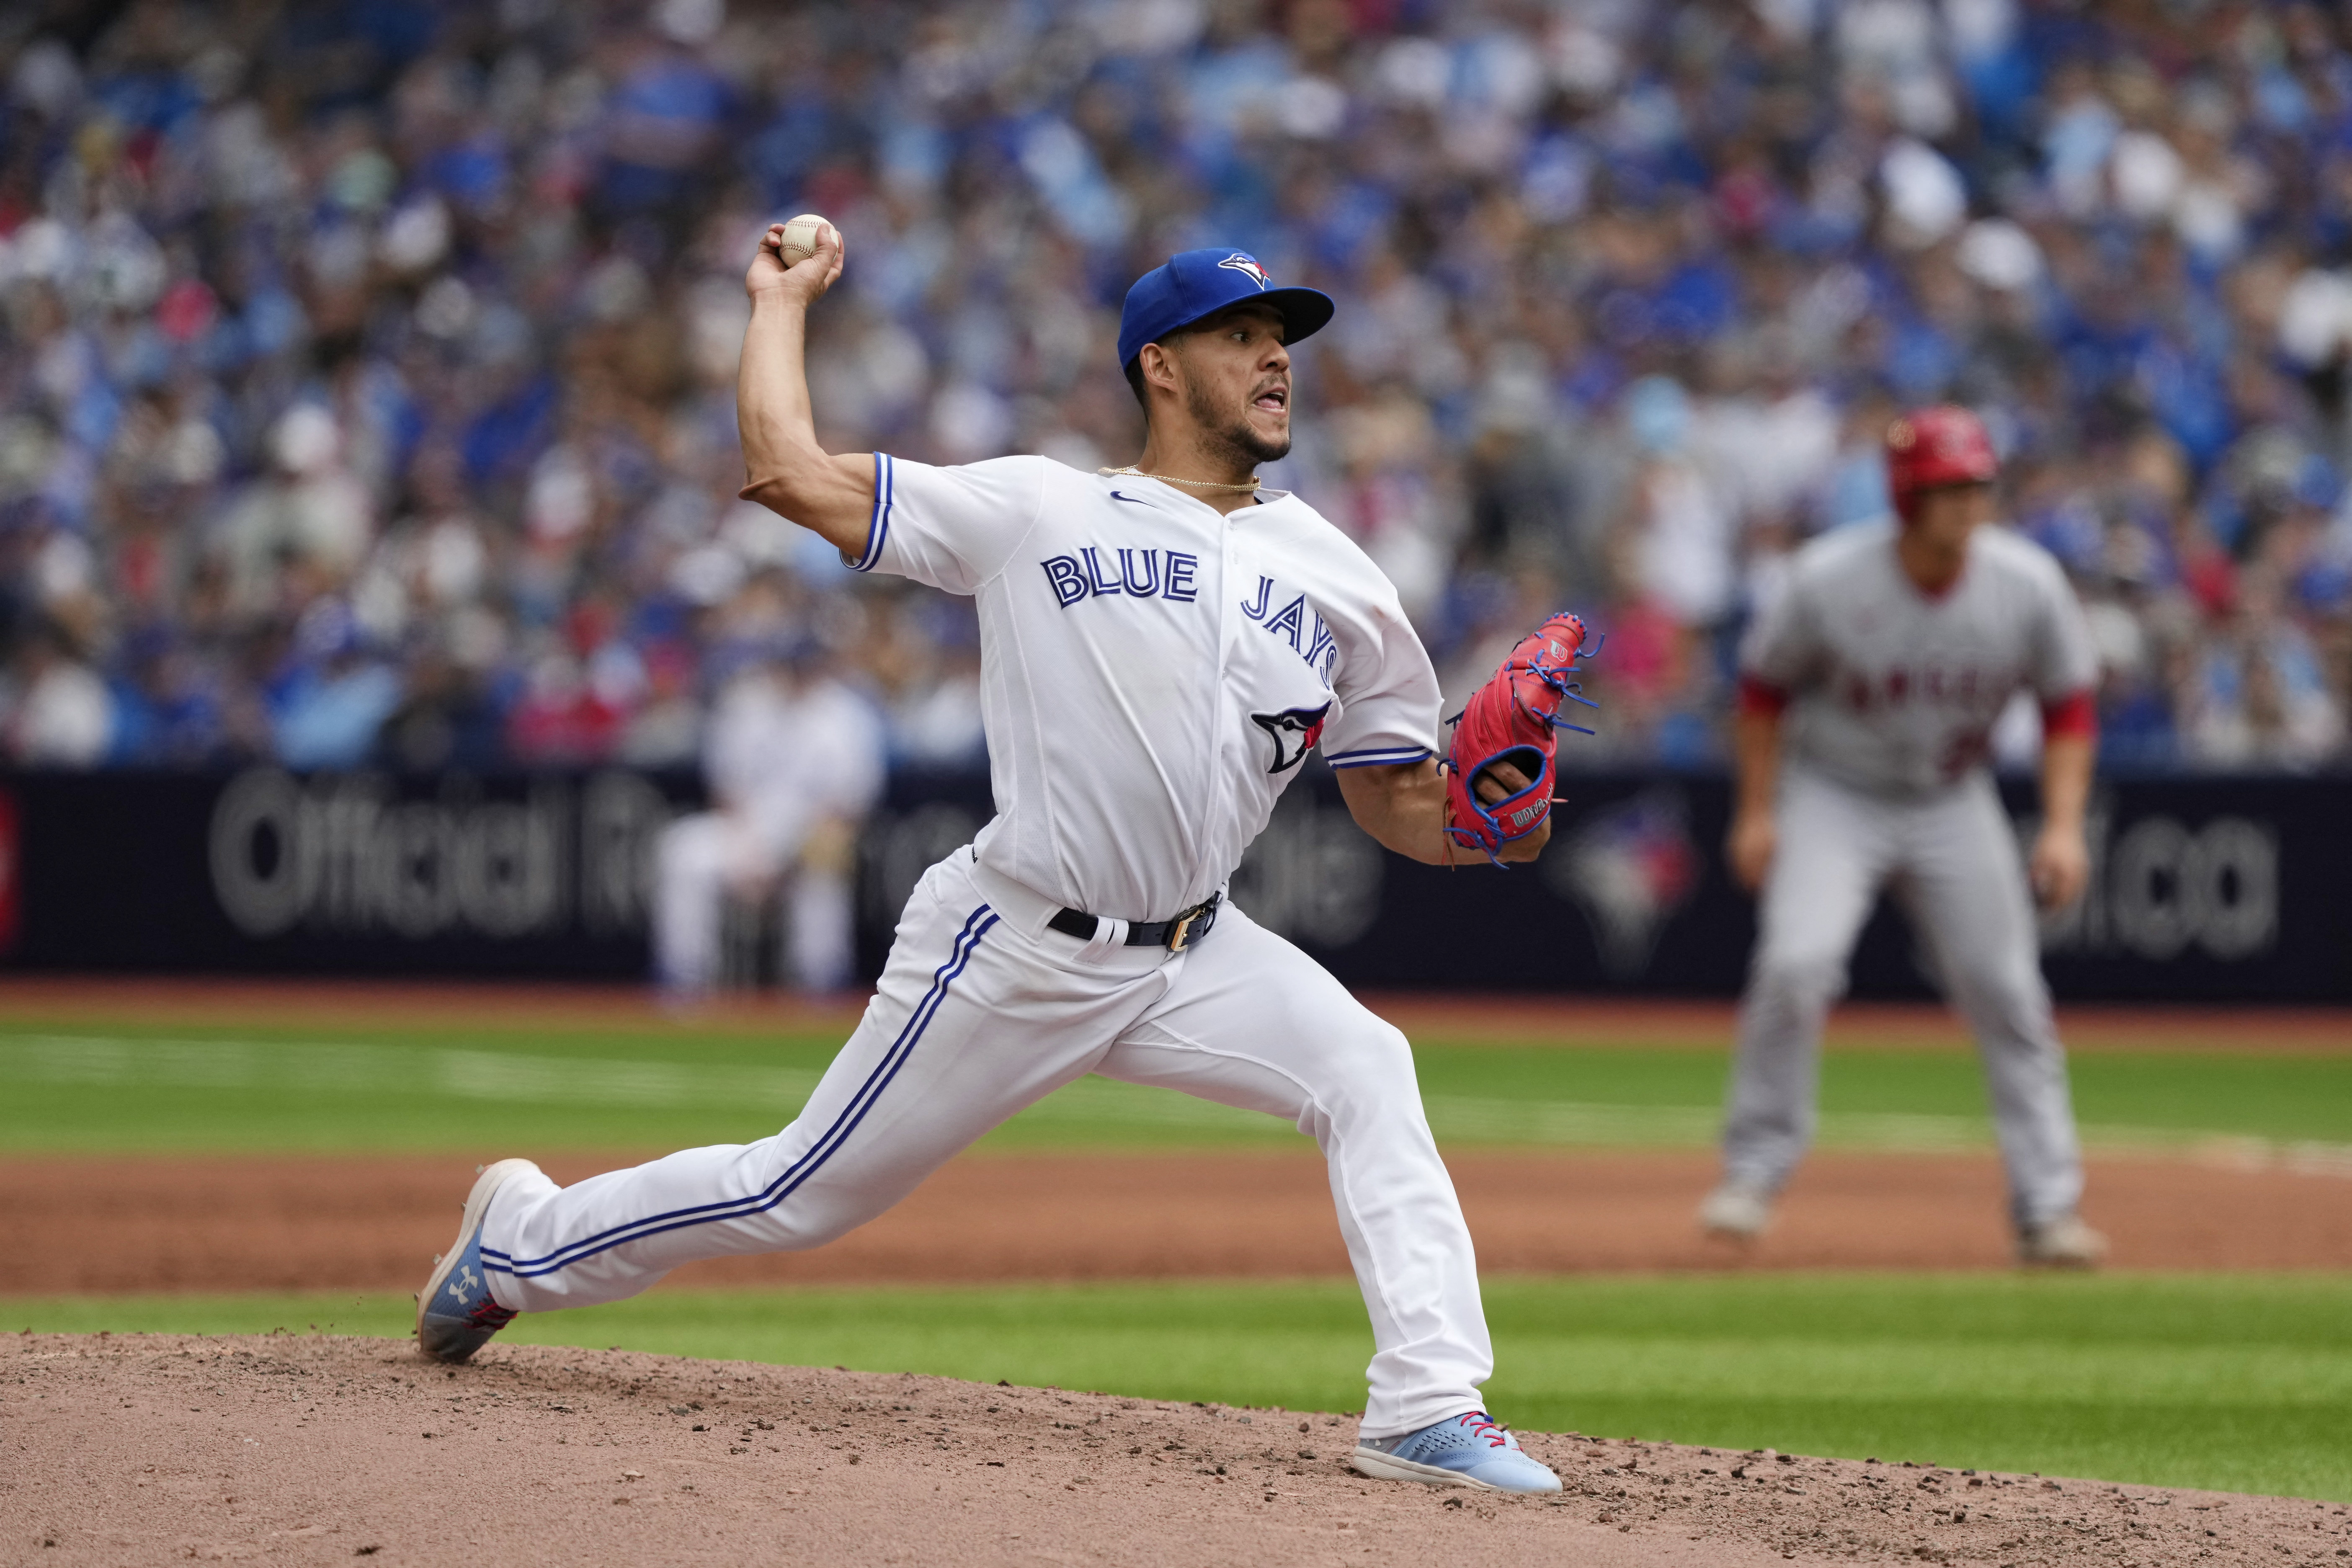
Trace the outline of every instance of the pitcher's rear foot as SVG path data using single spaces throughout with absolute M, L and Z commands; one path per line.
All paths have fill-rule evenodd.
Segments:
M 1446 1419 L 1398 1437 L 1360 1440 L 1349 1462 L 1359 1472 L 1379 1479 L 1417 1481 L 1427 1485 L 1454 1485 L 1517 1493 L 1549 1493 L 1563 1489 L 1556 1473 L 1523 1451 L 1515 1436 L 1482 1412 L 1473 1412 Z
M 501 1186 L 518 1175 L 541 1173 L 533 1162 L 521 1159 L 500 1160 L 481 1170 L 464 1204 L 459 1231 L 449 1250 L 436 1260 L 436 1267 L 419 1296 L 415 1334 L 421 1350 L 433 1359 L 454 1363 L 465 1362 L 518 1314 L 499 1305 L 490 1294 L 480 1251 L 480 1236 L 489 1202 Z

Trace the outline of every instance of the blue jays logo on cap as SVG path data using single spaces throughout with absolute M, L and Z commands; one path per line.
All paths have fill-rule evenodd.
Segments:
M 1244 300 L 1271 306 L 1283 321 L 1285 344 L 1295 344 L 1328 324 L 1336 308 L 1328 295 L 1309 288 L 1276 286 L 1265 268 L 1252 255 L 1228 247 L 1182 251 L 1139 279 L 1125 297 L 1118 350 L 1122 369 L 1133 363 L 1143 346 Z
M 1220 268 L 1241 272 L 1255 280 L 1260 290 L 1271 288 L 1271 280 L 1263 267 L 1254 258 L 1237 251 L 1217 264 Z

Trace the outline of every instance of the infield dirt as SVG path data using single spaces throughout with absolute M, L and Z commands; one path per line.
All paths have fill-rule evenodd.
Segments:
M 865 1562 L 1260 1565 L 1409 1562 L 1572 1563 L 1607 1568 L 1825 1562 L 2146 1565 L 2330 1561 L 2352 1545 L 2352 1521 L 2339 1505 L 1524 1433 L 1525 1446 L 1562 1473 L 1563 1494 L 1532 1499 L 1366 1480 L 1345 1467 L 1354 1423 L 1328 1414 L 1187 1405 L 1055 1390 L 542 1347 L 494 1345 L 466 1369 L 441 1369 L 396 1341 L 326 1337 L 25 1336 L 0 1355 L 0 1560 L 50 1565 L 238 1560 L 289 1563 Z
M 1298 1154 L 980 1155 L 952 1161 L 896 1210 L 820 1250 L 693 1264 L 673 1277 L 679 1284 L 883 1283 L 1338 1275 L 1348 1271 L 1322 1163 L 1308 1150 Z M 0 1295 L 342 1288 L 414 1290 L 446 1237 L 474 1163 L 459 1157 L 51 1158 L 0 1161 Z M 1448 1157 L 1486 1270 L 1544 1271 L 1752 1267 L 1998 1268 L 2009 1261 L 1999 1166 L 1987 1156 L 1815 1154 L 1792 1185 L 1780 1225 L 1751 1252 L 1702 1242 L 1690 1215 L 1715 1173 L 1705 1152 L 1541 1154 L 1467 1150 Z M 2276 1170 L 2232 1171 L 2178 1160 L 2095 1161 L 2085 1212 L 2113 1236 L 2118 1265 L 2158 1268 L 2352 1268 L 2352 1179 Z M 625 1161 L 625 1155 L 548 1159 L 550 1174 L 569 1183 Z

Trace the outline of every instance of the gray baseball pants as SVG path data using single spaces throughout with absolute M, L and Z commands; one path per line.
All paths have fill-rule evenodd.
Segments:
M 1795 765 L 1785 772 L 1777 810 L 1778 847 L 1761 899 L 1759 935 L 1741 1009 L 1724 1142 L 1726 1179 L 1777 1191 L 1791 1173 L 1815 1132 L 1820 1037 L 1827 1009 L 1845 990 L 1850 953 L 1881 887 L 1890 887 L 1904 905 L 1948 996 L 1971 1026 L 1983 1061 L 2016 1224 L 2035 1225 L 2074 1211 L 2082 1189 L 2082 1170 L 2065 1067 L 2039 963 L 2038 930 L 2016 843 L 1990 777 L 1980 772 L 1943 793 L 1912 798 L 1873 795 Z

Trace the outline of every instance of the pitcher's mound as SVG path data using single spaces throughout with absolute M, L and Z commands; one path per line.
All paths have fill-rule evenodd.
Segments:
M 2332 1552 L 2347 1540 L 2344 1516 L 2306 1501 L 2240 1498 L 1529 1434 L 1525 1446 L 1563 1474 L 1565 1494 L 1534 1499 L 1370 1481 L 1346 1468 L 1355 1424 L 1329 1414 L 1233 1408 L 892 1375 L 494 1344 L 471 1367 L 440 1368 L 399 1342 L 333 1337 L 24 1336 L 0 1367 L 0 1561 L 51 1565 L 203 1560 L 386 1563 L 1092 1563 L 1134 1564 L 1400 1563 L 1762 1565 L 1806 1560 L 2137 1563 L 2253 1563 Z

